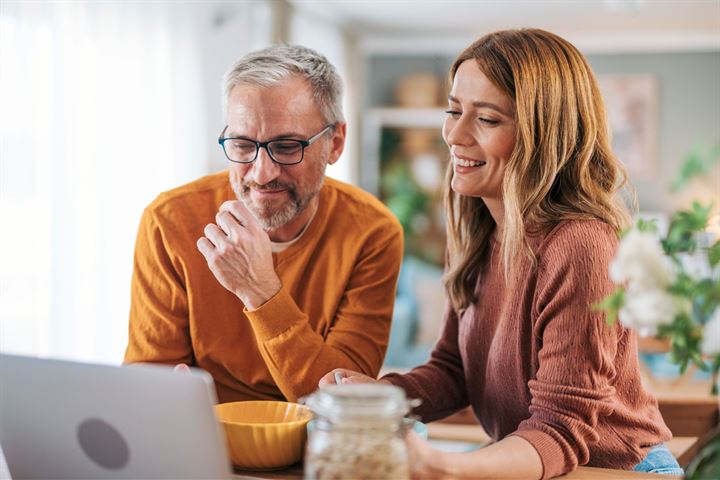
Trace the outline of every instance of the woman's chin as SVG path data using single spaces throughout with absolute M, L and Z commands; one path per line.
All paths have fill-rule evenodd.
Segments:
M 461 179 L 456 176 L 452 179 L 451 188 L 456 194 L 465 196 L 476 197 L 483 197 L 483 190 L 478 187 L 477 183 L 472 184 L 465 179 Z

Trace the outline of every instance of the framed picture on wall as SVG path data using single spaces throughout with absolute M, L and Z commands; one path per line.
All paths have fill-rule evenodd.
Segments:
M 612 134 L 612 146 L 615 153 L 624 164 L 633 178 L 652 178 L 656 172 L 657 158 L 657 101 L 658 95 L 656 78 L 649 74 L 629 74 L 627 75 L 598 75 L 598 82 L 604 98 Z

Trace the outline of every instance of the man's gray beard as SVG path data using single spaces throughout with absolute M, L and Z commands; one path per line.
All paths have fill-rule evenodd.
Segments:
M 283 226 L 295 218 L 305 210 L 311 202 L 318 194 L 322 186 L 324 177 L 324 173 L 327 162 L 323 162 L 319 167 L 317 173 L 318 181 L 308 196 L 304 199 L 299 198 L 297 190 L 291 188 L 287 190 L 290 197 L 289 201 L 281 207 L 278 211 L 270 212 L 254 203 L 251 198 L 251 193 L 250 189 L 245 187 L 234 179 L 232 173 L 230 178 L 232 188 L 237 198 L 241 200 L 265 231 L 277 229 Z
M 306 208 L 309 201 L 303 204 L 297 196 L 296 192 L 289 192 L 291 196 L 290 200 L 281 207 L 279 211 L 271 212 L 266 211 L 263 207 L 254 203 L 250 197 L 250 189 L 243 192 L 235 192 L 238 197 L 253 215 L 264 230 L 273 230 L 279 228 L 287 223 L 297 216 Z

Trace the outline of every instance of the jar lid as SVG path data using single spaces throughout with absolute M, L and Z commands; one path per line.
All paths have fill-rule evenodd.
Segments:
M 392 385 L 372 383 L 361 384 L 327 385 L 304 399 L 304 402 L 316 415 L 327 418 L 333 421 L 344 418 L 401 418 L 409 411 L 411 406 L 406 397 L 404 390 Z

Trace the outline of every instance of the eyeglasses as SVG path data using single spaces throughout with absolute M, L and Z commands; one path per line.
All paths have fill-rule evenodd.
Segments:
M 283 165 L 291 165 L 300 163 L 304 157 L 304 149 L 308 147 L 329 130 L 335 127 L 333 124 L 328 125 L 319 132 L 306 140 L 288 139 L 278 139 L 262 142 L 243 137 L 223 137 L 228 127 L 226 126 L 218 140 L 226 156 L 231 162 L 240 163 L 251 163 L 257 159 L 260 148 L 265 148 L 272 160 L 276 163 Z

